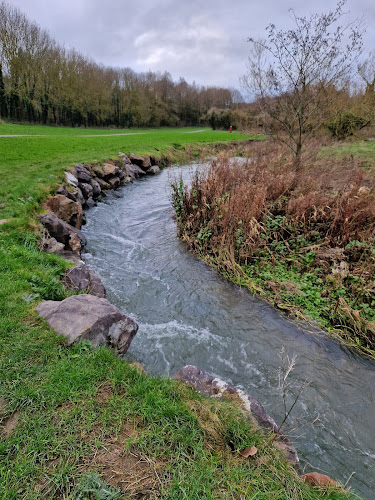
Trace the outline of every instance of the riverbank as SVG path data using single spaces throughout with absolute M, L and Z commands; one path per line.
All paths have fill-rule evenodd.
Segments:
M 174 185 L 174 201 L 180 236 L 196 254 L 218 270 L 228 279 L 247 288 L 279 308 L 298 318 L 314 322 L 350 347 L 373 358 L 375 354 L 375 292 L 373 287 L 375 275 L 374 235 L 375 231 L 374 164 L 352 158 L 332 159 L 327 149 L 322 156 L 320 149 L 310 150 L 299 171 L 284 148 L 268 142 L 251 146 L 246 156 L 250 158 L 235 163 L 225 155 L 214 161 L 208 169 L 197 173 L 189 187 L 176 181 Z
M 39 251 L 41 236 L 36 216 L 40 210 L 40 205 L 62 180 L 63 163 L 56 157 L 49 163 L 46 149 L 40 165 L 35 157 L 29 166 L 26 144 L 17 154 L 25 158 L 17 165 L 15 153 L 9 149 L 12 162 L 2 158 L 2 218 L 8 220 L 0 225 L 0 258 L 1 404 L 1 430 L 0 493 L 3 498 L 80 498 L 89 494 L 110 498 L 132 497 L 157 498 L 208 498 L 256 496 L 265 499 L 275 495 L 281 498 L 348 498 L 347 494 L 333 490 L 328 492 L 311 489 L 300 480 L 293 469 L 260 431 L 251 424 L 235 406 L 204 398 L 181 384 L 169 379 L 148 377 L 138 368 L 122 361 L 106 348 L 93 349 L 87 342 L 67 348 L 63 339 L 52 332 L 35 312 L 35 307 L 41 299 L 62 300 L 69 295 L 59 279 L 70 264 L 59 256 Z M 255 459 L 245 459 L 236 451 L 255 445 L 258 451 Z

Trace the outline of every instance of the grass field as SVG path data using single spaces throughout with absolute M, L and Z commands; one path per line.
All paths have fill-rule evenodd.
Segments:
M 18 217 L 22 214 L 29 214 L 31 210 L 35 210 L 48 189 L 61 180 L 64 167 L 78 162 L 97 161 L 116 155 L 120 152 L 147 153 L 159 156 L 167 153 L 173 148 L 175 152 L 189 148 L 192 152 L 205 145 L 220 142 L 242 140 L 251 137 L 234 132 L 230 135 L 228 132 L 197 129 L 189 128 L 184 129 L 124 130 L 69 129 L 53 127 L 10 125 L 1 124 L 0 135 L 25 134 L 32 134 L 32 137 L 0 137 L 0 218 Z M 111 136 L 107 134 L 130 133 L 139 135 Z M 99 137 L 78 137 L 82 134 L 102 135 Z
M 371 140 L 363 140 L 359 141 L 345 143 L 338 143 L 334 146 L 324 148 L 323 153 L 324 155 L 338 157 L 347 157 L 352 156 L 357 159 L 361 159 L 364 163 L 364 166 L 371 170 L 375 171 L 375 141 Z
M 78 161 L 98 160 L 122 152 L 166 152 L 169 147 L 177 149 L 189 144 L 194 149 L 198 144 L 247 138 L 242 135 L 208 131 L 187 135 L 183 129 L 150 131 L 138 136 L 78 138 L 78 130 L 1 125 L 0 133 L 45 133 L 47 137 L 0 138 L 0 218 L 11 217 L 11 221 L 0 226 L 0 499 L 84 499 L 147 498 L 182 499 L 282 499 L 349 498 L 346 494 L 334 491 L 325 492 L 308 488 L 263 435 L 249 424 L 234 406 L 206 399 L 172 380 L 146 377 L 104 348 L 94 350 L 85 343 L 67 349 L 62 338 L 54 334 L 36 314 L 35 307 L 42 299 L 62 300 L 67 294 L 58 279 L 68 264 L 60 257 L 39 252 L 36 215 L 44 198 L 61 180 L 64 167 Z M 242 458 L 231 450 L 229 442 L 236 449 L 256 444 L 259 452 L 254 460 Z

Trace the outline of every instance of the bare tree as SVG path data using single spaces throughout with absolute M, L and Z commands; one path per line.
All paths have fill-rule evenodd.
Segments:
M 373 95 L 375 91 L 375 50 L 371 50 L 368 57 L 363 62 L 358 65 L 358 72 L 360 76 L 366 85 L 366 93 Z
M 257 98 L 262 110 L 269 118 L 269 129 L 279 140 L 285 141 L 299 160 L 306 136 L 320 123 L 319 117 L 324 110 L 330 98 L 328 91 L 332 86 L 339 87 L 344 78 L 350 74 L 362 49 L 362 39 L 364 31 L 362 19 L 340 25 L 341 21 L 347 13 L 343 10 L 347 0 L 340 0 L 336 7 L 327 13 L 314 14 L 309 17 L 298 17 L 293 10 L 289 10 L 294 27 L 288 30 L 278 30 L 274 24 L 267 25 L 267 40 L 247 39 L 252 45 L 247 74 L 243 78 L 243 86 Z

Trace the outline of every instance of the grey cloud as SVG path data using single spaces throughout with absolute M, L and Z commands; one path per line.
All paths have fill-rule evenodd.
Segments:
M 188 1 L 166 0 L 140 0 L 136 1 L 104 0 L 7 0 L 13 5 L 17 6 L 42 26 L 48 29 L 57 40 L 69 47 L 73 47 L 100 63 L 115 66 L 130 67 L 137 71 L 169 71 L 175 79 L 182 75 L 187 81 L 211 85 L 238 86 L 239 76 L 245 72 L 248 52 L 247 38 L 263 36 L 266 25 L 273 21 L 278 27 L 288 28 L 291 24 L 288 8 L 292 7 L 300 15 L 308 15 L 313 12 L 321 12 L 334 7 L 337 0 L 315 0 L 313 6 L 306 2 L 302 6 L 300 0 L 266 0 L 262 2 L 251 0 L 192 0 Z M 371 0 L 350 0 L 348 7 L 351 18 L 363 16 L 368 26 L 365 43 L 369 50 L 375 48 L 375 3 Z

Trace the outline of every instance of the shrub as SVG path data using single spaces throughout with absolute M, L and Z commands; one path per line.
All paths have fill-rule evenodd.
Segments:
M 369 124 L 369 122 L 362 117 L 356 115 L 351 112 L 346 112 L 342 113 L 338 113 L 331 121 L 326 124 L 332 136 L 336 138 L 342 139 L 348 137 L 352 135 Z
M 367 347 L 375 350 L 375 324 L 370 324 L 375 318 L 371 312 L 375 305 L 375 291 L 373 285 L 375 274 L 375 180 L 365 174 L 353 160 L 323 159 L 313 152 L 305 158 L 299 170 L 283 146 L 253 145 L 253 158 L 237 162 L 224 156 L 212 162 L 206 169 L 197 170 L 189 186 L 184 186 L 181 180 L 174 182 L 173 195 L 180 235 L 193 250 L 205 256 L 227 275 L 236 274 L 242 268 L 249 269 L 252 276 L 257 269 L 259 278 L 263 266 L 282 264 L 287 269 L 291 269 L 300 281 L 312 270 L 320 282 L 315 294 L 325 293 L 326 310 L 316 312 L 332 324 L 354 329 Z M 346 308 L 337 306 L 339 297 L 345 297 Z

